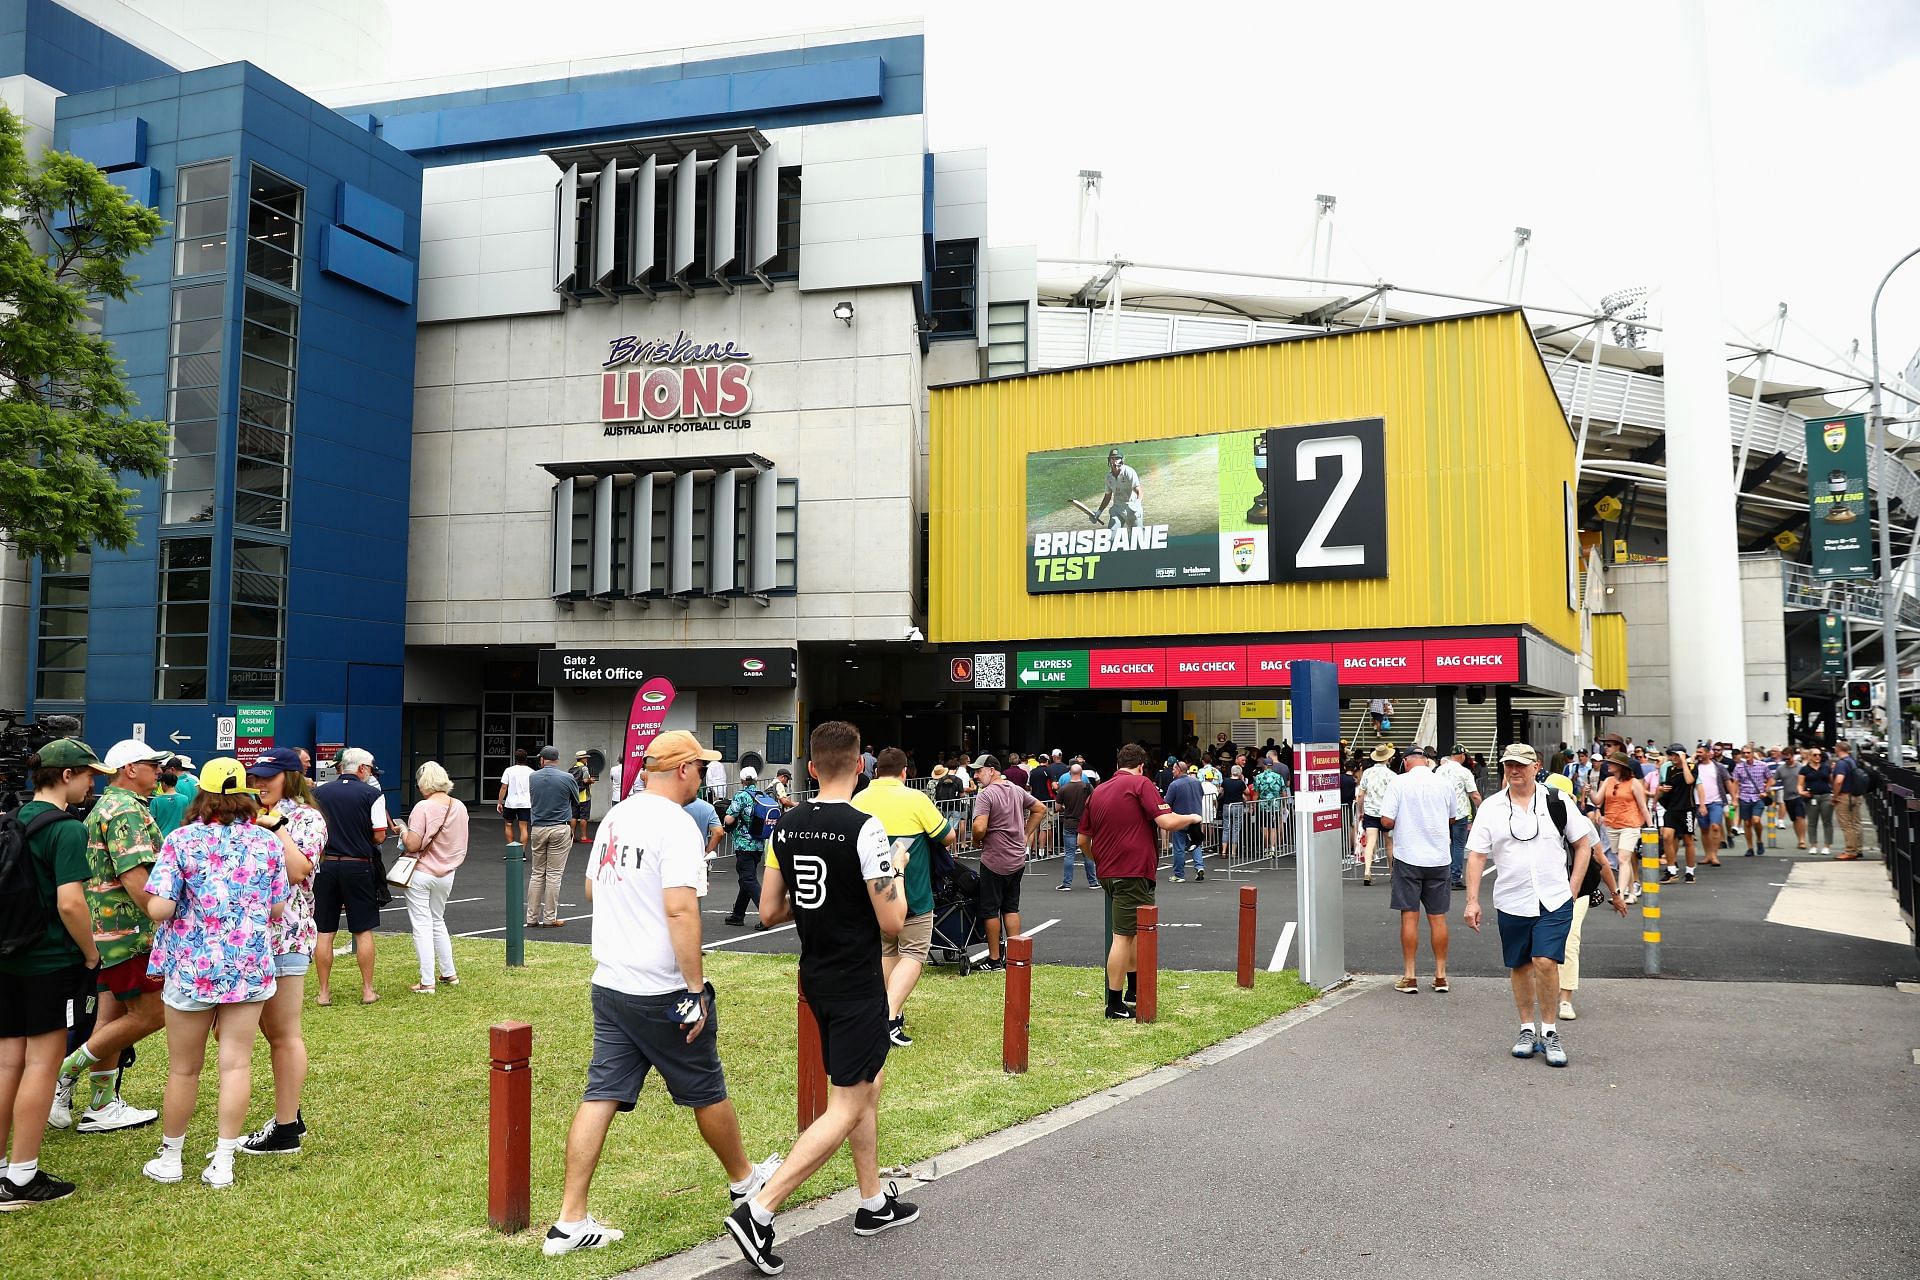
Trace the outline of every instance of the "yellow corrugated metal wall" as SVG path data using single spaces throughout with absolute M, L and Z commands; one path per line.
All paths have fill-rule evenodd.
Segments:
M 1504 312 L 1217 351 L 1201 352 L 941 389 L 931 394 L 930 639 L 937 643 L 1091 637 L 1273 633 L 1525 623 L 1570 650 L 1578 648 L 1578 620 L 1567 605 L 1562 482 L 1572 480 L 1573 439 L 1520 312 Z M 1032 451 L 1375 416 L 1386 420 L 1389 575 L 1383 580 L 1272 585 L 1235 585 L 1029 596 L 1025 589 L 1025 458 Z
M 1594 613 L 1591 618 L 1592 632 L 1594 687 L 1601 689 L 1623 690 L 1628 689 L 1627 632 L 1625 615 L 1621 613 Z

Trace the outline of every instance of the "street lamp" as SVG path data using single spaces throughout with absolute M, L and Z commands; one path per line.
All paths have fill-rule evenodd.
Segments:
M 1888 716 L 1887 748 L 1890 761 L 1898 767 L 1904 762 L 1896 625 L 1898 603 L 1894 587 L 1888 502 L 1891 476 L 1887 473 L 1878 487 L 1879 551 L 1882 570 L 1882 640 Z M 1886 284 L 1900 267 L 1920 254 L 1917 247 L 1895 262 L 1883 277 L 1875 291 L 1870 309 L 1870 339 L 1872 366 L 1871 401 L 1871 422 L 1879 440 L 1883 469 L 1895 465 L 1887 452 L 1887 426 L 1882 413 L 1881 379 L 1877 319 L 1877 309 Z

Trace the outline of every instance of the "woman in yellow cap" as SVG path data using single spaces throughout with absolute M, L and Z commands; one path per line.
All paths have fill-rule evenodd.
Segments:
M 242 1141 L 250 1095 L 254 1044 L 265 1002 L 276 993 L 276 973 L 271 930 L 289 896 L 284 837 L 256 825 L 257 795 L 238 760 L 218 757 L 205 765 L 185 824 L 166 838 L 148 880 L 148 914 L 159 927 L 148 972 L 163 978 L 169 1061 L 159 1153 L 141 1171 L 149 1178 L 166 1184 L 182 1180 L 182 1146 L 194 1111 L 205 1054 L 216 1011 L 220 1012 L 218 1142 L 202 1180 L 215 1188 L 232 1185 L 234 1155 Z

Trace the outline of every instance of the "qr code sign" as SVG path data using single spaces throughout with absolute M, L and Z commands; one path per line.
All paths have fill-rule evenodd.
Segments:
M 974 670 L 974 688 L 984 690 L 1003 690 L 1007 689 L 1006 656 L 1002 653 L 980 653 L 975 655 Z

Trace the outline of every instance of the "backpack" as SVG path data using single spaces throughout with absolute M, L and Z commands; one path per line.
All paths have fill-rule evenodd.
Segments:
M 934 782 L 934 798 L 938 801 L 956 801 L 962 798 L 963 787 L 958 777 L 948 773 Z
M 1566 850 L 1566 870 L 1571 876 L 1574 860 L 1573 848 L 1565 841 L 1564 830 L 1567 819 L 1567 808 L 1557 789 L 1552 787 L 1544 787 L 1547 808 L 1556 834 Z M 1585 878 L 1576 896 L 1590 896 L 1601 888 L 1600 862 L 1605 856 L 1596 840 L 1590 859 Z
M 771 836 L 783 811 L 777 799 L 763 790 L 755 789 L 752 793 L 752 799 L 749 810 L 749 829 L 755 841 L 764 841 Z
M 57 807 L 22 825 L 14 812 L 0 816 L 0 959 L 23 955 L 43 941 L 56 915 L 42 896 L 34 873 L 29 842 L 35 835 L 61 821 L 80 821 L 73 814 Z
M 1853 757 L 1853 766 L 1860 780 L 1861 791 L 1857 794 L 1867 795 L 1880 790 L 1885 780 L 1864 758 Z

